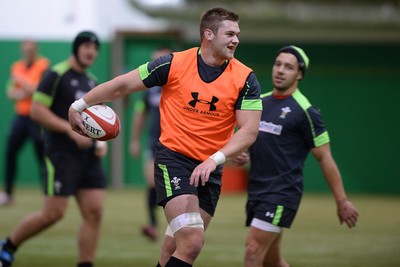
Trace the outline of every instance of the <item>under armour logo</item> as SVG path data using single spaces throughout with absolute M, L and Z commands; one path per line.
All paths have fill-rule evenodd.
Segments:
M 267 211 L 265 215 L 267 217 L 274 218 L 274 215 L 276 215 L 272 212 Z
M 192 92 L 191 94 L 193 98 L 188 104 L 194 108 L 195 108 L 197 103 L 207 104 L 211 107 L 209 107 L 209 111 L 215 111 L 216 109 L 215 102 L 216 104 L 219 100 L 217 97 L 213 96 L 211 101 L 209 101 L 201 99 L 198 98 L 199 94 L 198 92 Z

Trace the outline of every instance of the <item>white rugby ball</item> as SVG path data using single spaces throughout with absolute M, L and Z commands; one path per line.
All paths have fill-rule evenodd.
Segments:
M 90 137 L 98 140 L 105 141 L 113 139 L 117 137 L 120 131 L 120 121 L 118 116 L 112 108 L 104 104 L 98 104 L 89 107 L 83 110 L 81 114 L 82 119 L 88 135 Z

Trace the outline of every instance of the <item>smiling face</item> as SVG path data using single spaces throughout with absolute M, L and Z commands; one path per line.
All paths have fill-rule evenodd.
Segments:
M 225 61 L 233 58 L 235 50 L 239 42 L 238 37 L 240 33 L 239 24 L 239 16 L 233 12 L 223 8 L 214 8 L 207 11 L 202 15 L 200 23 L 201 53 L 202 58 L 206 64 L 214 67 L 223 65 Z
M 297 58 L 293 54 L 289 53 L 282 52 L 276 57 L 275 62 L 273 66 L 272 73 L 272 79 L 274 88 L 274 92 L 280 94 L 289 94 L 293 93 L 296 89 L 299 81 L 302 77 L 302 73 L 299 69 Z
M 210 35 L 211 46 L 214 56 L 218 61 L 223 61 L 233 59 L 235 50 L 239 43 L 239 37 L 240 31 L 238 23 L 230 20 L 225 20 L 220 23 L 220 27 L 217 30 L 217 32 L 213 32 L 210 30 L 206 30 L 206 35 Z

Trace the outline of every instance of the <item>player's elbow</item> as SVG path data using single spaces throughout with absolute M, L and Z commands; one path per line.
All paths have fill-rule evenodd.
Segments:
M 42 109 L 42 104 L 38 103 L 34 101 L 33 100 L 31 105 L 30 112 L 30 118 L 34 121 L 38 123 L 40 123 L 45 117 L 41 111 Z
M 245 132 L 244 138 L 242 138 L 242 141 L 243 149 L 246 150 L 255 142 L 258 134 L 258 128 L 255 130 L 256 131 L 247 129 Z
M 247 148 L 251 146 L 256 140 L 258 133 L 258 128 L 254 131 L 250 131 L 248 135 L 248 144 Z

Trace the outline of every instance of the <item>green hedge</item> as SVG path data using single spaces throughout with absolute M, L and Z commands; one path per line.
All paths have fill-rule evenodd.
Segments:
M 400 190 L 400 166 L 398 162 L 400 158 L 400 143 L 398 135 L 400 131 L 400 123 L 397 118 L 400 80 L 400 60 L 399 45 L 395 43 L 379 44 L 359 44 L 295 43 L 304 49 L 311 59 L 310 68 L 305 78 L 300 84 L 300 88 L 313 104 L 320 108 L 331 137 L 333 154 L 341 170 L 346 188 L 351 192 L 398 194 Z M 271 90 L 271 69 L 276 50 L 287 43 L 246 43 L 242 41 L 235 56 L 255 71 L 264 92 Z M 140 162 L 131 158 L 128 152 L 128 138 L 130 134 L 130 123 L 135 97 L 130 95 L 124 117 L 126 118 L 122 126 L 125 136 L 124 155 L 125 159 L 125 184 L 135 186 L 143 186 L 144 182 Z M 135 40 L 128 44 L 128 52 L 125 58 L 125 68 L 128 70 L 149 59 L 151 51 L 157 46 L 152 40 Z M 38 180 L 30 144 L 24 150 L 21 156 L 18 180 L 21 185 L 37 184 Z M 305 168 L 305 186 L 307 191 L 326 192 L 328 188 L 314 159 L 310 155 Z M 8 101 L 4 92 L 0 97 L 1 122 L 0 137 L 3 141 L 0 144 L 0 153 L 4 153 L 5 138 L 13 112 L 12 104 Z M 92 70 L 99 76 L 101 82 L 110 79 L 110 43 L 101 46 L 100 58 Z M 51 42 L 53 43 L 40 43 L 40 48 L 54 63 L 67 57 L 70 51 L 70 44 Z M 2 70 L 8 70 L 10 64 L 19 57 L 18 42 L 0 42 L 0 48 L 3 56 L 0 66 Z M 1 71 L 0 76 L 0 84 L 5 84 L 8 71 Z M 2 178 L 4 171 L 4 159 L 0 163 L 0 173 Z M 109 171 L 109 163 L 107 158 L 104 164 Z M 183 47 L 189 47 L 196 44 L 186 43 Z

